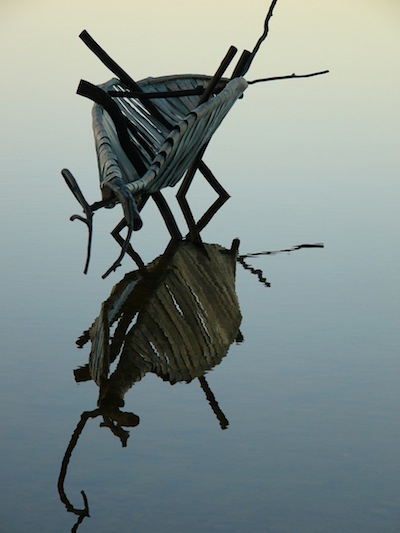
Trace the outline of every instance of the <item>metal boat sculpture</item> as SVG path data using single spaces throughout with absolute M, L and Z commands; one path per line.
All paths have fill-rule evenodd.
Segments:
M 270 20 L 277 0 L 272 0 L 264 25 L 264 31 L 252 51 L 244 50 L 230 77 L 223 77 L 238 50 L 231 46 L 214 76 L 198 75 L 177 75 L 149 78 L 136 82 L 95 42 L 85 29 L 79 36 L 116 77 L 105 83 L 97 86 L 81 79 L 77 93 L 95 101 L 92 113 L 93 127 L 99 172 L 102 199 L 92 204 L 87 202 L 74 177 L 68 169 L 63 169 L 62 174 L 66 182 L 83 209 L 85 215 L 72 215 L 71 220 L 80 220 L 86 224 L 89 231 L 86 264 L 83 272 L 87 272 L 90 258 L 93 224 L 93 213 L 103 207 L 112 207 L 117 203 L 122 204 L 123 218 L 111 233 L 121 246 L 121 253 L 103 277 L 116 269 L 127 251 L 134 259 L 134 253 L 130 243 L 132 232 L 142 227 L 140 212 L 149 197 L 153 198 L 163 217 L 172 239 L 181 239 L 182 235 L 168 205 L 160 191 L 167 186 L 173 187 L 184 177 L 176 196 L 189 228 L 188 238 L 200 241 L 200 233 L 207 220 L 195 222 L 186 201 L 186 194 L 195 174 L 198 169 L 218 194 L 220 205 L 230 197 L 201 158 L 211 138 L 236 101 L 241 98 L 248 85 L 259 82 L 290 78 L 308 77 L 326 73 L 326 71 L 303 75 L 280 76 L 249 81 L 244 79 L 255 56 L 268 33 Z M 127 226 L 126 238 L 122 238 L 120 233 Z
M 132 232 L 142 227 L 140 211 L 149 197 L 153 197 L 163 216 L 172 237 L 178 239 L 182 237 L 173 217 L 160 191 L 167 186 L 174 187 L 186 173 L 186 179 L 177 196 L 183 206 L 185 201 L 184 196 L 198 167 L 221 198 L 228 198 L 227 194 L 209 169 L 201 160 L 201 155 L 213 135 L 231 108 L 247 87 L 247 82 L 239 75 L 241 63 L 230 80 L 222 77 L 238 49 L 231 47 L 214 76 L 198 75 L 177 75 L 146 79 L 136 82 L 118 66 L 92 38 L 85 30 L 80 36 L 90 48 L 118 77 L 97 86 L 81 79 L 77 93 L 95 101 L 92 112 L 93 127 L 102 195 L 102 200 L 91 205 L 86 201 L 72 173 L 66 169 L 62 170 L 63 177 L 83 208 L 86 217 L 75 215 L 70 218 L 81 220 L 87 224 L 89 231 L 88 251 L 85 272 L 87 271 L 90 255 L 93 212 L 102 207 L 113 207 L 118 201 L 122 205 L 124 218 L 115 230 L 116 235 L 127 225 L 128 233 L 122 245 L 121 255 L 107 273 L 116 269 L 128 247 Z M 193 221 L 185 215 L 192 235 L 198 234 L 198 229 Z

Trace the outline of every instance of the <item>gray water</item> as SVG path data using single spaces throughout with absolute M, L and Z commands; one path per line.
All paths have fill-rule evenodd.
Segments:
M 235 237 L 240 239 L 240 254 L 268 251 L 279 252 L 247 258 L 249 265 L 262 271 L 270 286 L 263 285 L 254 274 L 237 263 L 236 290 L 240 306 L 242 343 L 233 343 L 220 364 L 206 374 L 208 384 L 230 425 L 222 430 L 197 380 L 171 385 L 150 372 L 125 395 L 125 409 L 140 415 L 140 425 L 131 429 L 126 448 L 98 419 L 88 420 L 73 453 L 65 481 L 65 492 L 75 508 L 83 508 L 82 489 L 87 496 L 90 515 L 79 525 L 79 531 L 199 532 L 394 533 L 400 530 L 399 325 L 399 76 L 395 66 L 399 50 L 399 7 L 394 1 L 339 3 L 327 7 L 310 0 L 300 7 L 293 1 L 277 5 L 269 38 L 248 79 L 279 74 L 304 73 L 329 68 L 331 74 L 306 80 L 288 80 L 250 87 L 213 138 L 204 159 L 232 196 L 202 233 L 203 241 L 229 247 Z M 254 2 L 250 12 L 238 6 L 227 11 L 224 2 L 204 2 L 195 25 L 186 24 L 194 15 L 177 2 L 138 4 L 96 2 L 96 10 L 76 1 L 63 3 L 40 1 L 34 5 L 6 2 L 1 5 L 2 114 L 1 143 L 1 405 L 1 439 L 0 530 L 6 532 L 64 532 L 72 529 L 78 518 L 62 504 L 56 485 L 63 456 L 82 413 L 96 409 L 98 390 L 94 382 L 76 383 L 72 370 L 87 363 L 89 347 L 77 348 L 75 341 L 92 323 L 111 290 L 136 265 L 127 257 L 119 270 L 104 280 L 100 278 L 119 252 L 108 231 L 120 220 L 118 209 L 96 214 L 92 261 L 88 276 L 82 275 L 86 242 L 85 227 L 67 218 L 80 210 L 59 174 L 63 166 L 72 169 L 90 202 L 99 199 L 90 117 L 90 103 L 74 94 L 80 77 L 96 83 L 110 78 L 109 73 L 76 37 L 85 26 L 135 78 L 177 72 L 213 72 L 230 44 L 251 48 L 259 33 L 266 10 L 264 2 Z M 134 236 L 135 247 L 147 263 L 162 253 L 169 239 L 154 205 L 144 209 L 144 229 Z M 191 206 L 198 217 L 214 198 L 199 176 L 189 195 Z M 166 194 L 182 227 L 183 223 L 171 190 Z M 324 243 L 324 247 L 289 250 L 297 245 Z M 173 33 L 163 23 L 168 15 L 177 23 Z M 200 46 L 207 23 L 208 40 Z M 139 39 L 143 46 L 131 53 Z

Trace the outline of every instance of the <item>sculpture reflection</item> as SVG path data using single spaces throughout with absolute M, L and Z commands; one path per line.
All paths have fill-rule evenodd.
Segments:
M 237 338 L 241 319 L 235 288 L 235 272 L 238 242 L 234 241 L 230 250 L 214 245 L 183 241 L 171 246 L 164 255 L 148 266 L 145 272 L 136 271 L 127 275 L 114 289 L 88 333 L 92 346 L 89 358 L 90 375 L 100 388 L 99 407 L 122 407 L 124 395 L 133 384 L 143 378 L 146 373 L 152 372 L 172 384 L 182 380 L 188 382 L 199 377 L 219 363 L 233 341 Z M 109 365 L 121 354 L 117 369 L 109 376 Z M 110 340 L 110 328 L 117 323 L 114 335 Z
M 236 238 L 229 249 L 216 244 L 208 244 L 186 240 L 171 241 L 163 254 L 148 265 L 129 273 L 113 288 L 109 297 L 102 305 L 99 315 L 77 343 L 81 347 L 90 342 L 91 347 L 88 364 L 74 371 L 76 381 L 94 380 L 99 389 L 97 408 L 83 413 L 70 441 L 62 463 L 58 484 L 59 495 L 68 510 L 80 516 L 76 526 L 89 514 L 87 499 L 83 491 L 84 509 L 77 509 L 71 504 L 64 490 L 64 483 L 70 458 L 87 421 L 97 417 L 102 417 L 101 427 L 107 427 L 120 439 L 122 446 L 126 446 L 129 433 L 125 428 L 138 426 L 139 418 L 136 414 L 123 411 L 124 397 L 128 390 L 148 373 L 153 373 L 169 383 L 188 382 L 198 378 L 207 399 L 217 418 L 222 429 L 226 429 L 229 423 L 219 406 L 206 381 L 205 374 L 221 362 L 226 355 L 232 343 L 242 339 L 240 331 L 241 315 L 235 288 L 235 281 L 239 242 Z M 117 367 L 111 373 L 110 365 L 115 362 Z

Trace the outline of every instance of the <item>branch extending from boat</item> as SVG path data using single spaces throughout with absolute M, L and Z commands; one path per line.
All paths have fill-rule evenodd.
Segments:
M 253 80 L 250 81 L 246 80 L 249 85 L 264 82 L 279 80 L 286 79 L 290 79 L 307 78 L 325 74 L 329 73 L 329 70 L 325 70 L 323 71 L 315 72 L 311 73 L 298 75 L 294 73 L 290 75 L 278 76 L 262 78 L 257 79 Z

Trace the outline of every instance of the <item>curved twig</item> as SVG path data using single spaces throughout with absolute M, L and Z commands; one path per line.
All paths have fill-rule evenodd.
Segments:
M 241 75 L 244 76 L 248 71 L 254 58 L 258 51 L 261 45 L 266 38 L 268 34 L 269 30 L 269 22 L 273 15 L 273 11 L 278 0 L 273 0 L 271 4 L 268 12 L 264 22 L 264 31 L 262 35 L 261 35 L 252 51 L 248 57 L 246 64 Z
M 266 287 L 270 287 L 271 285 L 264 276 L 262 270 L 260 269 L 256 269 L 247 263 L 244 258 L 248 256 L 238 256 L 237 261 L 242 265 L 244 269 L 249 270 L 252 274 L 256 275 L 259 281 Z
M 75 179 L 71 172 L 67 169 L 63 169 L 61 172 L 64 179 L 71 191 L 82 207 L 85 214 L 86 218 L 79 215 L 73 215 L 70 217 L 70 221 L 79 220 L 87 225 L 88 231 L 88 239 L 86 261 L 84 268 L 84 273 L 87 273 L 90 260 L 93 228 L 93 213 L 91 207 L 86 200 Z
M 84 517 L 89 516 L 89 508 L 87 499 L 84 491 L 81 491 L 84 503 L 84 507 L 81 509 L 74 507 L 68 498 L 65 491 L 64 486 L 68 465 L 72 455 L 72 453 L 85 426 L 88 419 L 93 418 L 101 414 L 100 408 L 96 410 L 82 413 L 81 417 L 72 435 L 68 446 L 66 450 L 62 461 L 57 485 L 60 498 L 68 511 L 78 515 L 81 519 L 79 523 L 83 520 Z
M 84 491 L 82 489 L 81 494 L 83 499 L 84 507 L 80 508 L 75 507 L 70 501 L 67 496 L 64 487 L 66 477 L 69 463 L 73 452 L 76 446 L 80 436 L 89 418 L 95 418 L 99 416 L 103 416 L 103 421 L 99 427 L 108 427 L 121 441 L 123 447 L 126 447 L 127 440 L 129 436 L 129 432 L 123 429 L 121 425 L 118 421 L 114 423 L 112 417 L 108 416 L 106 411 L 100 407 L 92 411 L 86 411 L 82 413 L 79 421 L 72 435 L 62 461 L 57 484 L 60 499 L 65 506 L 68 512 L 71 512 L 79 517 L 72 530 L 73 532 L 77 530 L 84 518 L 90 516 L 89 509 L 88 500 Z M 130 424 L 133 428 L 135 424 L 131 423 Z

